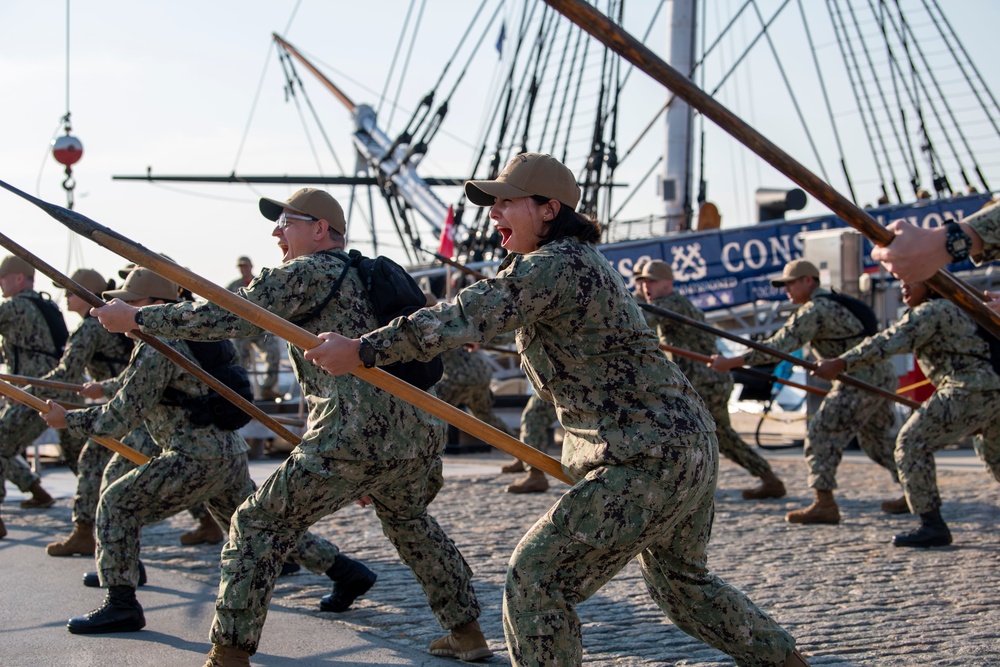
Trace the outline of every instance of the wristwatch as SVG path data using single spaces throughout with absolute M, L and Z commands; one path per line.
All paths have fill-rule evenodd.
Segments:
M 141 327 L 143 324 L 143 317 L 142 310 L 140 309 L 135 313 L 134 320 L 137 327 Z
M 373 345 L 365 339 L 361 339 L 360 345 L 358 353 L 360 359 L 365 368 L 373 368 L 376 364 L 376 351 Z
M 971 238 L 961 227 L 956 221 L 947 221 L 943 224 L 947 231 L 946 238 L 946 249 L 951 256 L 953 262 L 959 262 L 968 259 L 971 247 Z

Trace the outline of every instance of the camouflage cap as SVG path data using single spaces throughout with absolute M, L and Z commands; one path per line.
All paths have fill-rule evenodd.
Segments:
M 330 226 L 341 234 L 346 234 L 346 221 L 342 207 L 328 192 L 314 188 L 302 188 L 284 202 L 262 197 L 259 202 L 259 208 L 264 217 L 275 222 L 285 209 L 320 220 L 326 220 Z
M 20 274 L 25 275 L 29 279 L 34 277 L 35 270 L 33 266 L 26 261 L 14 255 L 8 255 L 0 263 L 0 276 L 12 274 Z
M 133 301 L 145 298 L 160 299 L 170 301 L 177 301 L 179 292 L 177 284 L 158 275 L 151 270 L 144 267 L 137 267 L 128 274 L 121 289 L 106 291 L 101 295 L 106 299 L 118 298 L 124 301 Z
M 510 160 L 495 180 L 467 181 L 465 185 L 465 193 L 469 200 L 479 206 L 492 206 L 497 199 L 504 198 L 512 199 L 536 195 L 554 199 L 575 210 L 581 197 L 581 191 L 572 172 L 563 164 L 550 155 L 539 153 L 523 153 Z
M 796 259 L 786 264 L 781 275 L 781 276 L 770 280 L 773 287 L 781 287 L 788 283 L 805 276 L 810 276 L 819 280 L 820 275 L 819 271 L 815 265 L 803 259 Z
M 673 279 L 673 273 L 669 264 L 662 260 L 656 259 L 642 264 L 638 272 L 633 274 L 635 280 L 654 280 Z

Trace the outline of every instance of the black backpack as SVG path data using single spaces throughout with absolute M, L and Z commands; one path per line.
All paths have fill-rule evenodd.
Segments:
M 827 294 L 817 294 L 816 297 L 826 298 L 832 300 L 848 309 L 860 322 L 863 328 L 864 336 L 872 336 L 879 330 L 877 317 L 873 310 L 868 304 L 861 300 L 848 295 L 836 292 L 831 292 Z
M 169 405 L 178 405 L 184 408 L 190 421 L 197 426 L 207 426 L 212 424 L 224 430 L 238 430 L 251 421 L 251 417 L 213 389 L 204 397 L 192 397 L 174 388 L 168 388 L 164 393 L 162 403 Z M 235 347 L 230 340 L 217 341 L 187 341 L 195 360 L 207 372 L 252 404 L 254 398 L 252 386 L 245 368 L 236 363 L 237 357 Z
M 355 249 L 348 252 L 349 260 L 330 292 L 321 304 L 309 313 L 292 321 L 301 326 L 318 315 L 337 293 L 351 267 L 357 267 L 363 287 L 372 306 L 380 326 L 384 326 L 397 317 L 406 316 L 426 306 L 426 297 L 414 280 L 400 265 L 385 257 L 367 258 Z M 400 362 L 385 366 L 384 370 L 425 392 L 439 381 L 443 374 L 443 364 L 440 357 L 436 357 L 426 362 L 415 360 Z

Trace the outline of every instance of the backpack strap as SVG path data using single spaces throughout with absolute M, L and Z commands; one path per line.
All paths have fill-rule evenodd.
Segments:
M 359 251 L 351 250 L 348 255 L 348 259 L 341 273 L 330 291 L 322 302 L 312 310 L 289 321 L 301 327 L 306 323 L 316 318 L 325 308 L 337 293 L 345 279 L 348 272 L 352 266 L 357 266 L 363 257 Z M 338 251 L 321 251 L 321 253 L 328 254 L 333 254 Z

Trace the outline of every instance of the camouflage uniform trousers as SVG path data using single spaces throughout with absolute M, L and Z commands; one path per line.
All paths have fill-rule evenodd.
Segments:
M 716 433 L 720 453 L 756 477 L 761 478 L 766 474 L 773 474 L 770 464 L 744 441 L 732 426 L 728 406 L 733 387 L 733 382 L 729 374 L 716 373 L 720 380 L 709 383 L 703 382 L 693 385 L 704 401 L 716 423 Z
M 679 629 L 732 656 L 740 666 L 781 666 L 794 647 L 794 639 L 743 594 L 707 570 L 707 552 L 713 519 L 718 457 L 715 434 L 703 433 L 683 437 L 671 447 L 664 447 L 660 458 L 638 458 L 620 465 L 595 468 L 571 488 L 523 537 L 511 557 L 504 590 L 503 624 L 513 666 L 573 666 L 582 664 L 581 622 L 573 607 L 589 598 L 637 555 L 649 595 Z
M 434 386 L 435 392 L 442 400 L 456 407 L 465 406 L 473 416 L 507 434 L 511 434 L 505 423 L 493 412 L 493 396 L 488 383 L 470 385 L 466 384 L 457 384 L 446 381 L 441 381 Z
M 212 643 L 236 646 L 252 653 L 256 651 L 278 571 L 286 552 L 310 525 L 363 496 L 371 498 L 383 530 L 405 564 L 411 568 L 441 626 L 450 629 L 478 619 L 481 610 L 471 583 L 472 571 L 454 544 L 426 509 L 443 485 L 441 457 L 377 461 L 339 460 L 328 468 L 337 472 L 328 479 L 310 472 L 292 454 L 237 511 L 230 530 L 230 540 L 222 551 L 220 590 L 210 636 Z
M 529 398 L 521 416 L 520 435 L 520 440 L 526 444 L 541 452 L 546 453 L 550 440 L 550 427 L 557 418 L 554 404 L 541 398 L 536 394 L 532 394 Z M 525 470 L 531 471 L 532 466 L 524 463 Z
M 282 345 L 278 338 L 268 332 L 261 335 L 248 338 L 236 338 L 231 340 L 236 348 L 241 363 L 254 378 L 256 373 L 254 347 L 265 356 L 265 374 L 257 384 L 262 388 L 276 388 L 278 381 L 278 375 L 282 356 L 281 352 Z
M 894 482 L 899 482 L 893 451 L 895 447 L 895 412 L 889 399 L 877 398 L 868 391 L 836 382 L 821 404 L 808 426 L 804 452 L 809 470 L 808 487 L 819 490 L 832 490 L 837 488 L 836 471 L 842 459 L 843 452 L 853 437 L 857 436 L 859 446 L 870 459 L 889 471 Z M 897 380 L 893 377 L 877 385 L 894 392 Z
M 120 585 L 136 587 L 138 580 L 138 565 L 141 527 L 166 518 L 196 503 L 205 503 L 220 526 L 227 527 L 234 512 L 256 488 L 249 474 L 246 454 L 218 459 L 194 459 L 181 452 L 171 450 L 159 454 L 149 462 L 130 471 L 106 488 L 101 495 L 97 512 L 97 568 L 103 586 Z M 318 574 L 324 574 L 332 565 L 340 551 L 335 545 L 307 533 L 289 551 L 290 559 Z
M 9 403 L 0 413 L 0 479 L 9 479 L 11 469 L 15 478 L 21 477 L 13 480 L 22 491 L 27 491 L 33 483 L 39 481 L 40 477 L 29 469 L 30 481 L 24 477 L 24 469 L 12 470 L 16 464 L 11 461 L 15 458 L 22 455 L 27 447 L 45 431 L 47 425 L 36 410 L 20 403 Z M 6 498 L 5 485 L 0 484 L 0 504 Z M 27 481 L 27 486 L 21 487 Z
M 934 453 L 963 437 L 982 429 L 974 438 L 974 449 L 993 478 L 1000 483 L 1000 424 L 995 417 L 1000 403 L 1000 390 L 971 390 L 950 385 L 937 390 L 922 406 L 913 412 L 900 431 L 896 443 L 895 456 L 908 504 L 915 515 L 941 508 L 941 498 L 937 487 Z
M 18 455 L 6 461 L 5 478 L 16 486 L 22 492 L 27 493 L 34 482 L 40 480 L 39 476 L 33 472 L 30 466 L 23 456 Z
M 77 486 L 77 493 L 74 499 L 74 520 L 87 521 L 77 516 L 90 516 L 91 523 L 95 520 L 98 500 L 102 491 L 137 466 L 131 460 L 89 441 L 87 447 L 94 446 L 107 453 L 106 465 L 97 470 L 99 464 L 96 458 L 88 468 L 88 475 L 81 474 Z M 151 458 L 160 453 L 162 449 L 149 434 L 145 426 L 140 426 L 125 437 L 122 442 L 143 454 Z M 212 514 L 204 503 L 198 503 L 186 509 L 194 519 L 199 520 Z M 225 529 L 226 524 L 219 524 Z

